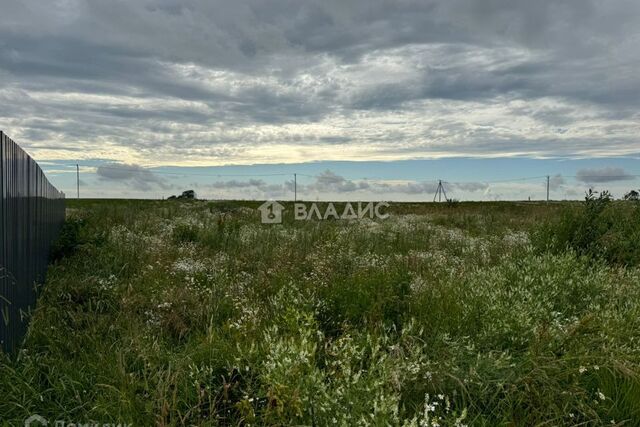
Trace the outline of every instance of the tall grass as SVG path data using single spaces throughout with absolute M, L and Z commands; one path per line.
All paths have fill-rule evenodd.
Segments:
M 580 254 L 597 259 L 602 259 L 610 263 L 621 265 L 640 265 L 640 201 L 614 201 L 607 192 L 597 193 L 591 191 L 586 195 L 584 203 L 562 209 L 557 217 L 547 220 L 533 233 L 535 245 L 544 250 L 550 250 L 555 253 L 560 253 L 568 249 L 573 250 Z
M 32 413 L 67 422 L 117 422 L 141 425 L 395 425 L 399 426 L 592 425 L 637 425 L 640 418 L 640 270 L 589 256 L 572 247 L 542 252 L 529 241 L 539 219 L 557 215 L 557 206 L 498 204 L 437 206 L 408 204 L 395 206 L 388 221 L 290 221 L 282 225 L 262 226 L 252 203 L 158 202 L 82 202 L 72 203 L 69 232 L 51 269 L 19 358 L 0 362 L 0 419 L 8 425 L 18 425 Z

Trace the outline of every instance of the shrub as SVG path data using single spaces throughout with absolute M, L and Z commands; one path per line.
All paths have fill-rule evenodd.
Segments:
M 635 190 L 632 190 L 630 191 L 623 196 L 624 200 L 631 201 L 640 201 L 640 194 L 639 192 Z
M 599 194 L 589 189 L 583 203 L 577 207 L 573 206 L 567 207 L 556 217 L 544 223 L 539 229 L 534 232 L 532 241 L 537 248 L 543 250 L 550 250 L 555 253 L 559 253 L 569 248 L 580 254 L 594 258 L 602 258 L 610 263 L 625 265 L 640 265 L 640 210 L 637 204 L 623 201 L 613 201 L 611 195 L 605 191 Z
M 83 225 L 83 220 L 78 218 L 68 218 L 64 223 L 57 239 L 53 244 L 51 248 L 50 257 L 52 261 L 56 261 L 73 254 L 80 243 L 80 232 Z
M 176 243 L 181 243 L 196 242 L 198 239 L 199 231 L 198 227 L 191 224 L 177 224 L 173 231 L 173 238 Z

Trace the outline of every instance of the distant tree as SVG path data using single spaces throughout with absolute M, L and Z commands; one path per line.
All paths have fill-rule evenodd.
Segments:
M 196 194 L 194 190 L 185 190 L 187 191 L 183 191 L 181 195 L 177 196 L 173 195 L 168 198 L 168 200 L 173 200 L 180 199 L 184 200 L 185 199 L 192 200 L 197 198 Z
M 640 194 L 639 192 L 635 190 L 632 190 L 630 191 L 624 195 L 624 200 L 633 201 L 640 201 Z
M 179 196 L 178 197 L 178 198 L 183 199 L 196 199 L 196 194 L 194 190 L 186 190 Z

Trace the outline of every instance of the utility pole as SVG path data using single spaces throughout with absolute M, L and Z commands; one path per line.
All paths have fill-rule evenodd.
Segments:
M 79 185 L 79 166 L 80 165 L 76 164 L 77 174 L 77 199 L 81 198 L 80 197 L 79 188 L 80 183 Z
M 441 202 L 441 198 L 444 193 L 445 200 L 446 202 L 447 198 L 446 193 L 443 185 L 441 180 L 440 179 L 438 185 L 435 195 L 434 193 L 434 198 L 433 200 L 435 203 L 436 199 L 437 198 L 438 198 L 438 202 Z
M 294 173 L 294 202 L 298 201 L 297 200 L 297 173 Z
M 550 182 L 550 177 L 551 176 L 547 175 L 546 192 L 546 201 L 549 202 L 549 198 Z

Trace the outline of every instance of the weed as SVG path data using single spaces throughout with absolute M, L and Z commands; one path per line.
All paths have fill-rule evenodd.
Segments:
M 633 203 L 619 204 L 598 195 L 581 204 L 555 205 L 506 203 L 398 204 L 387 221 L 292 221 L 270 226 L 260 224 L 252 202 L 69 201 L 78 219 L 69 221 L 59 251 L 65 255 L 51 266 L 25 342 L 16 360 L 0 360 L 0 419 L 8 425 L 19 425 L 32 413 L 73 423 L 133 423 L 137 425 L 375 425 L 408 426 L 583 425 L 634 425 L 640 417 L 640 276 L 633 238 L 637 236 L 638 213 Z

